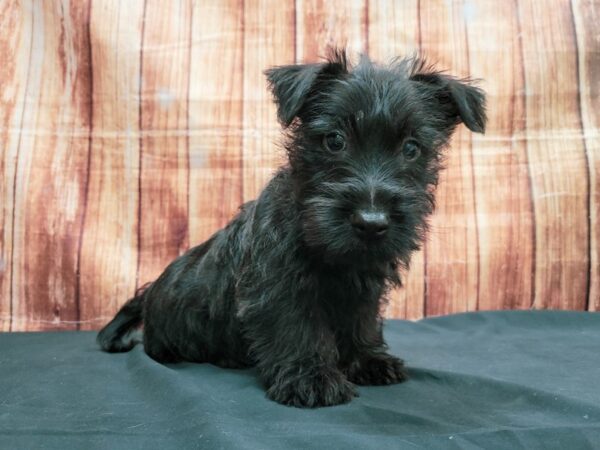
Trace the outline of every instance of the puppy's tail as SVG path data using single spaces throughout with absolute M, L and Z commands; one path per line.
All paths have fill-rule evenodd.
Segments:
M 142 342 L 142 331 L 140 327 L 142 324 L 142 316 L 145 299 L 145 291 L 149 284 L 147 284 L 137 290 L 136 295 L 125 303 L 112 320 L 103 328 L 99 332 L 96 339 L 101 349 L 107 352 L 126 352 L 132 349 L 138 343 Z

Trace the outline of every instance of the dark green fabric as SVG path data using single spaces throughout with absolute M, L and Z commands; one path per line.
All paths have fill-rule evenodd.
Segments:
M 0 334 L 0 449 L 136 449 L 177 449 L 378 448 L 552 448 L 563 449 L 600 448 L 600 313 L 529 311 L 506 312 L 473 313 L 428 319 L 419 322 L 387 321 L 385 331 L 392 352 L 406 359 L 412 380 L 392 387 L 359 387 L 360 396 L 349 405 L 311 410 L 284 407 L 267 400 L 253 370 L 227 370 L 204 364 L 160 365 L 146 356 L 140 347 L 127 354 L 109 355 L 97 350 L 93 333 L 78 332 Z

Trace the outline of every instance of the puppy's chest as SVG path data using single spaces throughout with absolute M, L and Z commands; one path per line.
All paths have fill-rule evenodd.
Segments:
M 325 306 L 328 313 L 336 322 L 348 320 L 353 321 L 356 315 L 364 314 L 368 310 L 377 309 L 384 290 L 385 283 L 384 279 L 367 274 L 351 273 L 341 271 L 336 274 L 322 274 L 319 286 L 320 301 Z

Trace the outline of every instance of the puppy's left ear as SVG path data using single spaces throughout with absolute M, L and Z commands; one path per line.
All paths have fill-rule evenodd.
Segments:
M 289 126 L 296 116 L 301 117 L 303 108 L 310 97 L 316 92 L 320 85 L 347 72 L 346 56 L 344 52 L 333 50 L 325 63 L 280 66 L 271 68 L 265 71 L 268 82 L 278 108 L 278 119 L 284 127 Z
M 484 91 L 468 82 L 437 72 L 430 73 L 415 73 L 410 76 L 411 80 L 419 82 L 422 86 L 440 102 L 440 107 L 446 114 L 452 125 L 462 122 L 471 130 L 475 132 L 484 133 L 487 120 L 486 113 L 486 99 Z

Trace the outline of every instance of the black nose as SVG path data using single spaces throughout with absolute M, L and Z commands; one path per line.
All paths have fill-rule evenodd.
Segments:
M 350 216 L 350 221 L 354 229 L 356 234 L 362 238 L 379 238 L 385 235 L 389 226 L 389 218 L 386 212 L 369 210 L 358 210 Z

